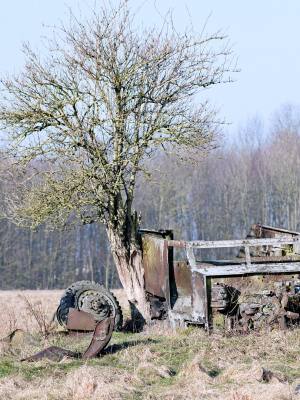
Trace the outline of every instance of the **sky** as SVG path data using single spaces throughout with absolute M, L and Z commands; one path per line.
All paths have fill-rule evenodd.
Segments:
M 206 23 L 206 33 L 214 32 L 221 29 L 229 37 L 240 72 L 235 75 L 235 82 L 216 87 L 207 93 L 211 101 L 220 111 L 221 116 L 228 122 L 228 134 L 233 134 L 249 120 L 255 117 L 261 117 L 267 126 L 272 119 L 272 114 L 286 104 L 300 105 L 299 78 L 300 70 L 300 0 L 145 0 L 130 0 L 131 8 L 136 11 L 140 22 L 146 24 L 161 24 L 163 15 L 171 8 L 176 29 L 183 30 L 191 23 L 196 31 L 201 31 Z M 67 0 L 0 0 L 0 75 L 21 71 L 24 60 L 21 50 L 23 42 L 29 42 L 43 53 L 42 37 L 51 35 L 52 27 L 68 20 L 70 7 L 77 15 L 88 15 L 95 0 Z

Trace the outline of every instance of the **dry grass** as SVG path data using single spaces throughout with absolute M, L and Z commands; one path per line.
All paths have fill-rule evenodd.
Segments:
M 0 337 L 4 336 L 11 332 L 12 330 L 17 328 L 32 332 L 37 331 L 39 327 L 35 318 L 28 310 L 28 305 L 26 301 L 27 300 L 35 307 L 40 307 L 43 311 L 49 320 L 51 320 L 56 309 L 63 291 L 59 290 L 36 290 L 14 291 L 0 291 L 0 308 L 3 312 L 0 324 Z
M 44 338 L 40 335 L 34 334 L 24 345 L 23 341 L 12 351 L 4 351 L 0 360 L 0 399 L 15 400 L 43 399 L 52 400 L 94 400 L 98 399 L 191 400 L 197 399 L 242 400 L 300 400 L 295 390 L 300 383 L 300 330 L 285 332 L 275 331 L 264 334 L 226 337 L 216 333 L 210 336 L 198 328 L 174 331 L 162 325 L 154 325 L 147 328 L 143 333 L 135 334 L 115 333 L 104 357 L 86 362 L 78 360 L 65 360 L 59 363 L 45 361 L 37 363 L 20 363 L 19 359 L 24 355 L 32 354 L 36 350 L 52 344 L 80 351 L 88 344 L 88 338 L 74 340 L 64 337 Z M 0 331 L 2 336 L 6 335 L 11 327 L 27 329 L 34 333 L 39 331 L 38 324 L 24 301 L 24 292 L 0 292 L 0 302 L 3 308 L 8 305 L 9 312 L 3 314 Z M 37 305 L 50 319 L 54 312 L 62 291 L 26 291 L 25 295 L 32 305 Z M 275 372 L 275 376 L 268 383 L 261 381 L 263 367 Z M 116 294 L 124 308 L 126 304 L 125 295 L 118 290 Z
M 29 310 L 29 303 L 35 310 L 39 310 L 44 314 L 47 321 L 51 321 L 54 314 L 59 303 L 63 290 L 15 290 L 17 291 L 8 290 L 6 291 L 0 291 L 0 309 L 2 310 L 2 314 L 0 324 L 0 337 L 4 337 L 16 328 L 23 329 L 30 332 L 41 331 L 38 321 L 33 312 Z M 118 299 L 123 310 L 128 308 L 126 298 L 124 291 L 119 289 L 120 290 L 113 290 Z
M 39 378 L 35 379 L 34 383 L 29 382 L 23 378 L 18 377 L 14 378 L 5 378 L 0 381 L 0 398 L 8 400 L 24 400 L 61 399 L 83 400 L 87 399 L 94 400 L 104 399 L 102 400 L 122 399 L 127 394 L 131 392 L 131 386 L 138 381 L 128 373 L 119 374 L 117 369 L 111 368 L 99 368 L 85 365 L 81 365 L 75 370 L 68 372 L 64 377 L 55 377 Z

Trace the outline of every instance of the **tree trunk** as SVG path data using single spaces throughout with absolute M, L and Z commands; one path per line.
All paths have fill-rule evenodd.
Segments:
M 127 248 L 119 234 L 108 228 L 107 231 L 113 257 L 118 273 L 119 278 L 126 293 L 129 303 L 130 303 L 132 312 L 136 311 L 140 313 L 146 322 L 150 320 L 150 309 L 149 304 L 146 300 L 145 286 L 144 269 L 142 261 L 142 252 L 137 242 L 130 245 L 130 252 Z

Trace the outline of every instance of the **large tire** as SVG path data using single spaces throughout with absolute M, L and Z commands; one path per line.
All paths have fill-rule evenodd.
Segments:
M 74 308 L 91 313 L 97 322 L 100 321 L 109 315 L 113 315 L 115 320 L 115 325 L 114 330 L 119 330 L 122 328 L 123 318 L 122 311 L 118 301 L 112 293 L 103 286 L 97 283 L 89 281 L 79 281 L 74 283 L 66 289 L 61 299 L 56 312 L 56 318 L 61 325 L 66 326 L 69 308 Z

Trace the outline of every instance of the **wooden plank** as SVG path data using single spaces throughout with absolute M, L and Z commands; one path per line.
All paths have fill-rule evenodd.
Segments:
M 285 273 L 300 272 L 300 262 L 293 263 L 278 263 L 256 264 L 251 264 L 249 267 L 245 264 L 237 265 L 215 266 L 210 266 L 203 264 L 198 264 L 193 268 L 191 268 L 192 272 L 196 271 L 201 274 L 208 276 L 229 276 L 251 274 L 264 274 L 281 273 Z
M 246 263 L 249 268 L 251 264 L 251 260 L 249 246 L 245 246 L 245 253 Z
M 184 241 L 168 240 L 168 246 L 172 247 L 191 248 L 221 248 L 242 247 L 247 246 L 251 247 L 258 246 L 278 245 L 291 244 L 300 244 L 300 236 L 295 237 L 284 237 L 261 239 L 255 239 L 233 240 L 206 241 Z
M 192 268 L 196 267 L 196 260 L 193 248 L 189 247 L 188 249 L 187 247 L 186 255 L 187 253 L 187 258 L 188 262 L 191 267 Z
M 251 263 L 277 263 L 282 262 L 280 263 L 295 262 L 300 261 L 300 255 L 288 255 L 286 256 L 260 256 L 262 257 L 254 256 L 256 257 L 251 256 Z M 222 266 L 227 265 L 238 265 L 247 263 L 245 257 L 237 257 L 237 258 L 225 260 L 197 260 L 197 263 L 207 264 L 214 265 L 218 265 Z
M 198 321 L 204 321 L 207 328 L 208 320 L 208 308 L 207 285 L 207 278 L 204 274 L 200 274 L 195 268 L 192 273 L 191 279 L 192 287 L 192 312 L 193 320 Z

